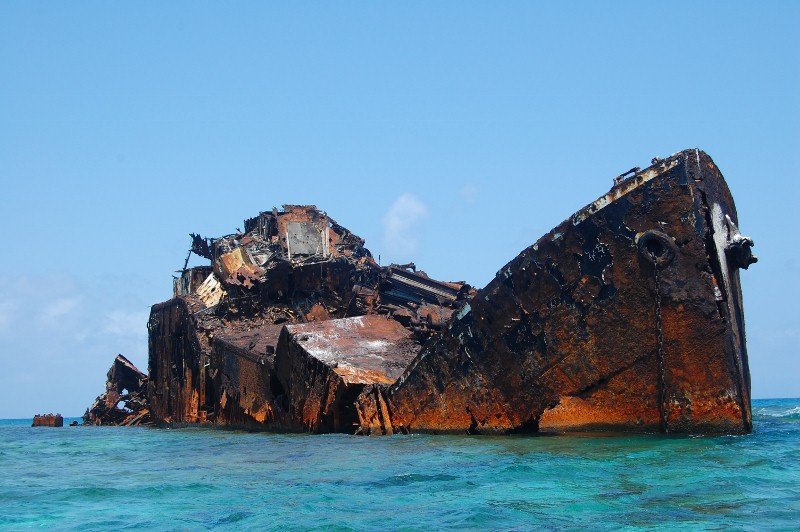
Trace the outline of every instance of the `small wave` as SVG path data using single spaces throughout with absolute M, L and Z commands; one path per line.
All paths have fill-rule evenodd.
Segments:
M 215 525 L 221 525 L 232 524 L 249 518 L 254 515 L 253 512 L 245 511 L 234 511 L 216 520 Z
M 406 474 L 399 474 L 391 476 L 385 479 L 369 483 L 370 485 L 378 487 L 396 486 L 400 486 L 418 483 L 443 482 L 457 480 L 458 477 L 445 474 L 435 474 L 431 475 L 423 474 L 408 473 Z
M 778 411 L 772 411 L 767 408 L 761 408 L 757 410 L 757 414 L 765 416 L 783 418 L 800 418 L 800 405 L 786 410 Z

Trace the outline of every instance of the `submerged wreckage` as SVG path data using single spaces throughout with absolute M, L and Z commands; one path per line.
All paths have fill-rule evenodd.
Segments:
M 380 267 L 358 237 L 313 206 L 286 205 L 245 221 L 243 232 L 215 239 L 192 235 L 191 252 L 208 259 L 212 265 L 182 269 L 174 280 L 174 298 L 152 307 L 149 323 L 149 377 L 119 357 L 110 371 L 106 394 L 92 407 L 91 423 L 207 424 L 265 430 L 383 434 L 418 432 L 483 433 L 595 430 L 744 433 L 751 430 L 750 386 L 739 271 L 757 260 L 750 251 L 754 241 L 740 234 L 735 206 L 724 179 L 710 157 L 698 150 L 687 150 L 619 176 L 610 191 L 569 218 L 507 264 L 485 288 L 476 291 L 465 283 L 434 281 L 411 264 Z M 125 409 L 115 406 L 123 395 L 129 400 Z

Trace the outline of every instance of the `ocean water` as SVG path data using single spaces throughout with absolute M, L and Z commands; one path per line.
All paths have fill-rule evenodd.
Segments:
M 417 435 L 386 437 L 283 435 L 203 429 L 170 429 L 98 427 L 30 428 L 30 420 L 0 420 L 0 527 L 9 529 L 36 528 L 102 530 L 122 528 L 173 529 L 391 529 L 426 530 L 444 528 L 470 529 L 591 528 L 606 529 L 672 528 L 800 529 L 800 399 L 753 401 L 755 429 L 753 435 L 705 437 L 641 435 L 520 436 L 502 437 Z

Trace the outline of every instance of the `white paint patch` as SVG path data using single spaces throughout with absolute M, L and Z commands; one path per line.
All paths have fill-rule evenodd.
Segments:
M 572 221 L 573 225 L 577 225 L 590 216 L 601 210 L 607 206 L 653 179 L 663 174 L 676 166 L 680 162 L 680 157 L 674 157 L 664 166 L 652 167 L 627 179 L 603 196 L 599 198 L 572 216 Z
M 227 294 L 221 284 L 217 279 L 214 273 L 211 273 L 197 289 L 196 294 L 207 307 L 210 307 L 218 304 L 221 299 Z
M 365 326 L 363 316 L 344 318 L 330 321 L 330 324 L 336 328 L 342 330 L 350 330 L 354 328 L 364 328 Z
M 730 284 L 729 273 L 727 263 L 727 257 L 725 251 L 728 229 L 725 220 L 725 216 L 720 205 L 715 202 L 711 208 L 711 214 L 713 230 L 714 232 L 713 237 L 722 272 L 724 285 L 725 294 L 730 294 Z
M 391 345 L 388 341 L 384 340 L 370 340 L 362 343 L 367 349 L 384 352 Z

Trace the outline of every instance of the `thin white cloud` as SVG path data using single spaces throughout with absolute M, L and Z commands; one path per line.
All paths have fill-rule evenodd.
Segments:
M 81 302 L 82 297 L 67 297 L 65 298 L 58 298 L 44 305 L 40 313 L 41 319 L 46 322 L 52 322 L 61 319 L 77 310 Z
M 0 330 L 5 328 L 10 325 L 15 309 L 15 305 L 11 302 L 6 301 L 4 302 L 0 302 Z
M 465 202 L 469 203 L 473 203 L 477 198 L 479 194 L 480 190 L 477 186 L 471 183 L 467 183 L 463 185 L 459 191 L 460 196 Z
M 407 257 L 416 251 L 418 244 L 418 240 L 415 230 L 419 222 L 428 215 L 428 207 L 411 193 L 404 193 L 395 200 L 383 217 L 384 235 L 384 244 L 389 255 L 395 257 Z
M 141 368 L 147 368 L 147 335 L 148 301 L 143 301 L 134 296 L 120 297 L 120 287 L 111 283 L 88 281 L 82 284 L 74 277 L 64 274 L 45 274 L 33 277 L 22 276 L 8 277 L 0 273 L 0 359 L 4 371 L 0 375 L 0 385 L 15 397 L 16 401 L 0 401 L 0 417 L 22 417 L 38 410 L 58 409 L 65 415 L 81 414 L 102 389 L 105 375 L 116 353 L 122 353 Z M 47 383 L 44 387 L 28 386 L 32 379 Z
M 121 309 L 117 309 L 110 312 L 105 316 L 102 331 L 107 334 L 122 336 L 145 336 L 147 332 L 146 326 L 149 315 L 149 311 L 145 310 L 139 311 L 133 311 Z

